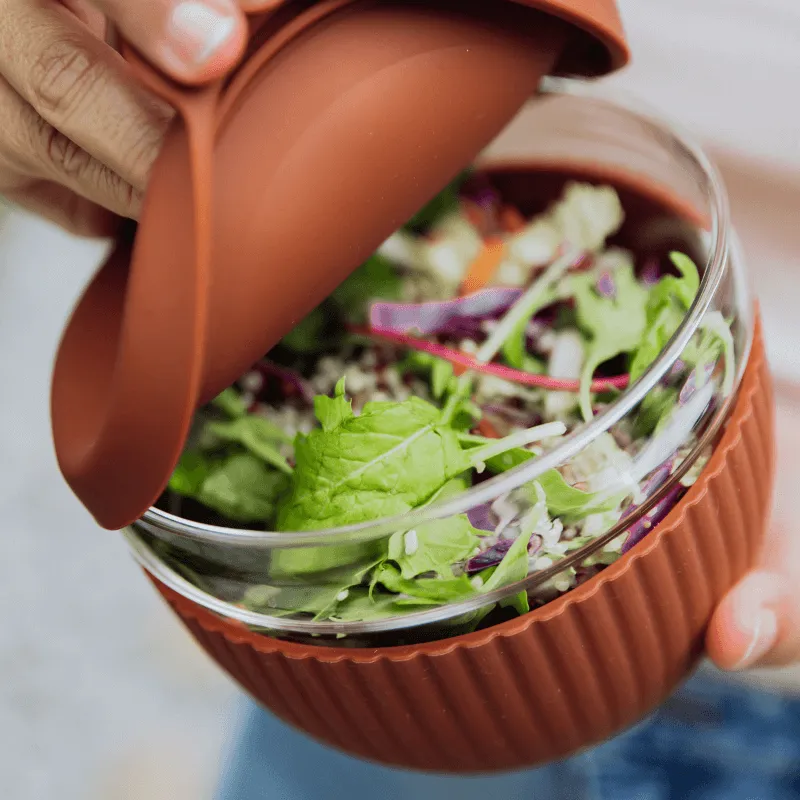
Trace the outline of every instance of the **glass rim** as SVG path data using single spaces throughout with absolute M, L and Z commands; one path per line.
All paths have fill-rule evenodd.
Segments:
M 397 515 L 350 525 L 311 531 L 291 531 L 283 532 L 230 528 L 193 521 L 154 507 L 149 508 L 132 527 L 154 528 L 195 541 L 235 547 L 279 549 L 297 547 L 337 545 L 345 540 L 349 543 L 359 543 L 377 539 L 439 519 L 463 513 L 537 478 L 550 469 L 558 467 L 577 455 L 588 445 L 630 413 L 660 381 L 680 356 L 704 318 L 728 269 L 728 254 L 732 239 L 729 222 L 728 200 L 721 177 L 702 148 L 691 136 L 632 96 L 578 80 L 559 78 L 543 82 L 541 93 L 557 96 L 585 97 L 626 113 L 671 138 L 694 162 L 708 183 L 710 254 L 706 261 L 697 295 L 678 329 L 647 370 L 612 403 L 591 421 L 563 438 L 558 446 L 547 453 L 491 478 L 445 501 Z M 732 396 L 736 396 L 748 355 L 744 352 L 737 370 Z M 486 163 L 505 161 L 491 158 Z
M 637 513 L 621 519 L 605 533 L 542 570 L 530 573 L 523 579 L 488 592 L 426 609 L 374 620 L 340 621 L 320 621 L 271 615 L 248 609 L 204 591 L 179 573 L 155 553 L 139 536 L 135 525 L 125 530 L 123 534 L 137 563 L 156 580 L 195 604 L 227 620 L 233 620 L 258 629 L 283 633 L 319 636 L 336 636 L 382 634 L 400 630 L 409 630 L 452 621 L 523 591 L 529 592 L 542 585 L 601 550 L 620 535 L 639 519 L 661 503 L 690 470 L 698 458 L 720 433 L 738 395 L 735 390 L 721 406 L 707 429 L 684 460 L 666 482 L 637 508 Z

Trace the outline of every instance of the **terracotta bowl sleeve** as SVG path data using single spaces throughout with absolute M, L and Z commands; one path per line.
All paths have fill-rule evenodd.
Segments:
M 743 383 L 721 439 L 699 480 L 658 528 L 625 556 L 584 585 L 540 609 L 506 623 L 465 636 L 420 645 L 378 649 L 351 649 L 305 646 L 260 636 L 205 610 L 160 584 L 158 589 L 204 649 L 254 698 L 293 726 L 342 751 L 374 761 L 418 770 L 467 773 L 522 768 L 561 758 L 617 734 L 657 707 L 689 674 L 702 655 L 705 630 L 716 603 L 757 559 L 770 514 L 774 467 L 773 394 L 759 322 Z

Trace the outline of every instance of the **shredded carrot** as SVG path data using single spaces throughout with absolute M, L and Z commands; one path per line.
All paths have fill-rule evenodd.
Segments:
M 462 282 L 459 293 L 463 296 L 478 291 L 486 286 L 494 275 L 505 256 L 506 250 L 505 242 L 500 237 L 490 237 L 485 240 L 483 248 L 476 259 L 471 264 Z
M 468 222 L 474 227 L 480 231 L 484 230 L 486 226 L 485 216 L 481 208 L 476 204 L 462 199 L 461 204 L 462 211 Z
M 524 217 L 516 207 L 509 205 L 504 205 L 500 213 L 500 224 L 503 231 L 513 234 L 522 230 L 526 226 L 526 221 Z
M 477 427 L 481 435 L 487 438 L 496 439 L 501 438 L 493 424 L 487 419 L 484 416 L 479 422 Z

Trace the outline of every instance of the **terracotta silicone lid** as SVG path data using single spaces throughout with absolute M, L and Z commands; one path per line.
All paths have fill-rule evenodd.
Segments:
M 154 169 L 138 230 L 128 229 L 84 295 L 65 332 L 55 366 L 51 397 L 54 440 L 60 468 L 73 490 L 102 526 L 115 530 L 138 518 L 161 493 L 180 455 L 194 410 L 233 381 L 325 297 L 400 225 L 468 164 L 516 113 L 546 73 L 570 71 L 594 76 L 622 65 L 628 56 L 613 0 L 527 0 L 523 3 L 470 0 L 380 3 L 358 0 L 291 1 L 251 19 L 251 44 L 238 69 L 226 79 L 202 88 L 181 88 L 156 73 L 128 46 L 121 49 L 141 80 L 179 112 Z

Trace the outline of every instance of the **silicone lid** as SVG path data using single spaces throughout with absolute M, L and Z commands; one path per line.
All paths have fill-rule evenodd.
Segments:
M 60 468 L 71 488 L 103 527 L 117 529 L 137 519 L 161 494 L 182 450 L 195 409 L 225 388 L 278 341 L 376 249 L 380 243 L 477 156 L 534 93 L 543 75 L 566 71 L 595 76 L 622 65 L 628 57 L 617 13 L 611 0 L 382 2 L 355 0 L 291 1 L 251 18 L 251 44 L 237 69 L 224 80 L 199 88 L 180 87 L 155 72 L 127 45 L 121 49 L 141 81 L 176 107 L 178 113 L 153 172 L 138 229 L 127 225 L 109 258 L 87 290 L 67 326 L 55 364 L 51 402 L 54 441 Z

